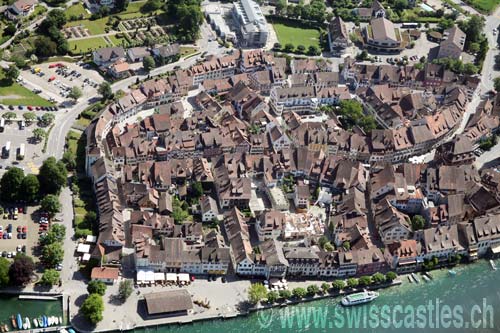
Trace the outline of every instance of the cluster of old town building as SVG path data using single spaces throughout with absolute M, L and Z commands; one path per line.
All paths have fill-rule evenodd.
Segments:
M 107 106 L 87 130 L 86 169 L 92 180 L 98 204 L 99 236 L 93 255 L 109 266 L 119 266 L 125 256 L 132 256 L 136 270 L 201 274 L 276 277 L 344 277 L 392 270 L 400 272 L 415 271 L 433 257 L 444 263 L 458 255 L 472 260 L 500 249 L 500 173 L 493 169 L 477 170 L 473 165 L 477 143 L 494 134 L 499 124 L 500 106 L 494 97 L 483 102 L 461 129 L 463 117 L 479 82 L 476 76 L 459 76 L 439 65 L 425 63 L 424 67 L 360 64 L 347 57 L 339 72 L 328 61 L 309 59 L 287 59 L 262 50 L 236 51 L 221 58 L 211 58 L 190 68 L 144 82 L 125 96 Z M 345 100 L 358 100 L 365 112 L 375 118 L 378 128 L 367 133 L 358 127 L 347 130 L 335 114 L 322 112 L 324 106 L 336 107 Z M 182 201 L 190 216 L 186 221 L 174 221 L 174 212 Z M 411 158 L 434 150 L 435 159 L 428 163 L 410 163 Z M 426 219 L 424 229 L 415 230 L 411 222 L 416 214 Z M 191 200 L 192 186 L 201 184 L 204 194 L 197 200 Z

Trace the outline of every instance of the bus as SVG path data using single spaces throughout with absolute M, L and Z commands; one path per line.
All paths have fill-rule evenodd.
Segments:
M 4 118 L 0 118 L 0 132 L 4 132 L 5 126 L 5 120 Z
M 24 159 L 25 153 L 25 145 L 26 144 L 22 143 L 19 148 L 18 151 L 17 155 L 17 159 L 20 160 Z
M 5 158 L 9 158 L 10 154 L 10 149 L 11 143 L 12 142 L 8 141 L 3 148 L 2 153 L 2 157 Z
M 418 27 L 418 23 L 403 23 L 402 26 L 403 29 L 417 29 Z

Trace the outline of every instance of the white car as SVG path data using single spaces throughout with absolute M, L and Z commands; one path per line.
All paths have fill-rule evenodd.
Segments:
M 16 251 L 19 252 L 23 251 L 22 250 L 22 246 L 20 245 L 19 245 L 16 247 Z

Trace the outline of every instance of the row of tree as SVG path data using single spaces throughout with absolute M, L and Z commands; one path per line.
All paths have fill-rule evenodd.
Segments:
M 64 256 L 63 242 L 66 234 L 65 226 L 58 224 L 53 224 L 48 232 L 44 235 L 39 238 L 39 243 L 41 247 L 41 260 L 44 265 L 47 269 L 51 269 L 56 268 L 56 266 L 62 263 Z
M 31 281 L 35 267 L 33 260 L 29 257 L 19 252 L 14 259 L 12 263 L 5 258 L 1 257 L 0 260 L 0 287 L 5 287 L 9 285 L 19 287 L 24 286 Z
M 298 45 L 296 48 L 293 44 L 289 43 L 285 44 L 284 46 L 279 43 L 275 43 L 273 49 L 276 51 L 282 51 L 287 53 L 291 53 L 306 54 L 313 56 L 316 56 L 321 54 L 321 52 L 317 46 L 313 45 L 309 46 L 308 50 L 304 45 Z
M 330 21 L 333 17 L 333 13 L 327 13 L 326 6 L 325 2 L 320 0 L 313 0 L 308 4 L 305 5 L 301 3 L 297 5 L 287 5 L 286 0 L 279 0 L 276 5 L 275 10 L 275 14 L 279 16 L 292 18 L 297 19 L 299 18 L 303 20 L 313 21 L 319 24 L 323 24 L 325 20 Z
M 312 297 L 319 294 L 326 294 L 332 291 L 338 292 L 345 289 L 349 289 L 351 290 L 358 287 L 365 287 L 376 284 L 388 283 L 391 282 L 397 278 L 397 274 L 393 272 L 389 272 L 386 274 L 376 273 L 371 276 L 363 276 L 359 278 L 349 278 L 346 283 L 344 280 L 335 280 L 330 284 L 325 282 L 319 286 L 314 284 L 310 285 L 306 288 L 298 287 L 292 290 L 268 291 L 266 287 L 260 283 L 256 283 L 251 285 L 248 292 L 249 300 L 253 305 L 265 300 L 270 303 L 274 303 L 280 300 L 282 301 L 293 298 L 299 300 L 307 296 Z
M 46 207 L 51 209 L 47 212 L 54 214 L 60 209 L 60 205 L 54 204 L 54 196 L 58 194 L 62 187 L 66 185 L 67 175 L 66 165 L 61 161 L 57 161 L 53 156 L 45 160 L 40 168 L 38 177 L 32 174 L 25 175 L 22 169 L 15 167 L 10 168 L 0 179 L 0 198 L 6 202 L 12 202 L 22 200 L 28 203 L 32 203 L 38 200 L 41 195 L 46 195 L 42 201 L 42 207 L 44 201 Z

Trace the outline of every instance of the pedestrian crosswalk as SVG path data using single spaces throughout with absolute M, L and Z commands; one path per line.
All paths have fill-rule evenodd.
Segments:
M 32 161 L 28 161 L 30 162 L 27 162 L 27 167 L 29 168 L 30 172 L 30 173 L 35 174 L 35 175 L 39 173 L 39 169 Z

